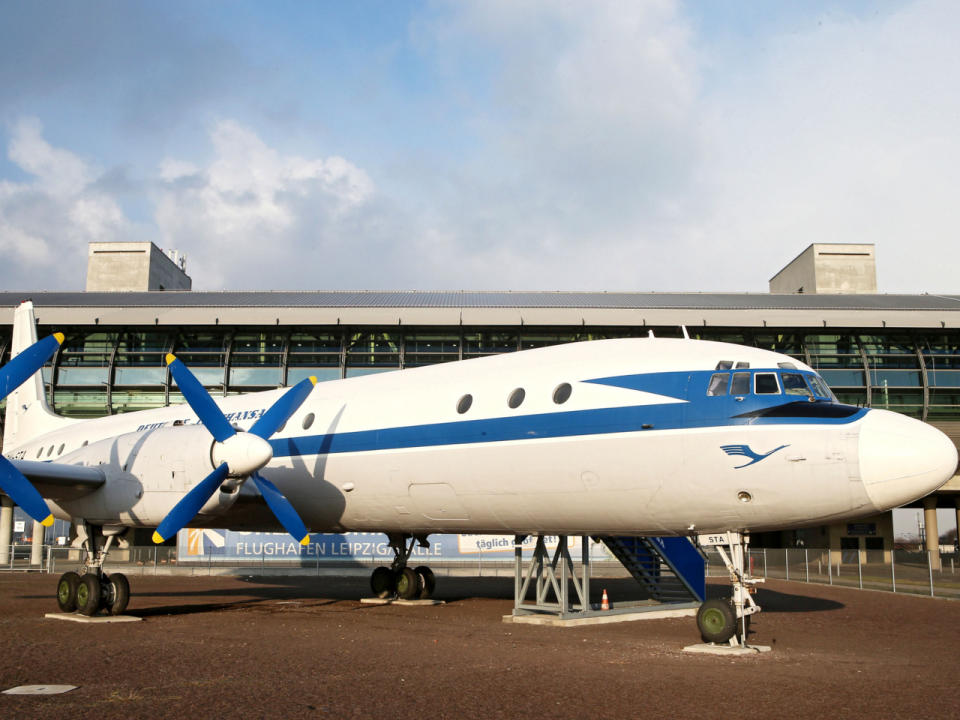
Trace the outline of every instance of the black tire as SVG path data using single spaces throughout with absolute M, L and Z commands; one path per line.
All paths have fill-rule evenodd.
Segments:
M 130 589 L 129 582 L 126 576 L 120 573 L 114 573 L 105 578 L 110 588 L 110 598 L 107 609 L 110 615 L 121 615 L 126 609 L 129 601 L 130 593 Z
M 100 608 L 101 604 L 101 584 L 99 579 L 94 573 L 88 573 L 80 578 L 80 582 L 77 588 L 77 609 L 82 615 L 91 616 L 95 615 Z
M 421 578 L 421 590 L 419 595 L 420 599 L 430 599 L 435 589 L 436 583 L 434 574 L 428 566 L 418 566 L 413 570 Z
M 422 589 L 422 583 L 421 576 L 411 568 L 405 568 L 397 573 L 396 582 L 396 592 L 398 597 L 405 600 L 411 600 L 419 597 Z
M 697 624 L 704 642 L 720 644 L 727 643 L 736 631 L 736 619 L 734 611 L 729 599 L 710 599 L 703 603 L 697 613 Z
M 396 579 L 394 573 L 388 568 L 382 566 L 377 568 L 372 572 L 370 581 L 371 589 L 375 597 L 385 599 L 393 596 L 396 591 Z
M 60 610 L 64 612 L 74 612 L 77 608 L 77 588 L 80 583 L 80 576 L 76 573 L 71 571 L 63 574 L 59 580 L 57 588 L 57 600 Z

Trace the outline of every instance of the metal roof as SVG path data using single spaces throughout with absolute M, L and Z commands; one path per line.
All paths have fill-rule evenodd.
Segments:
M 506 291 L 237 291 L 206 292 L 200 291 L 106 292 L 24 292 L 0 292 L 0 307 L 14 307 L 24 300 L 32 300 L 36 307 L 83 308 L 218 308 L 222 307 L 297 308 L 471 308 L 666 309 L 743 310 L 837 310 L 960 311 L 960 295 L 920 295 L 864 294 L 836 295 L 744 293 L 658 293 L 626 292 Z
M 960 295 L 839 295 L 740 293 L 679 293 L 528 291 L 313 291 L 239 292 L 158 291 L 147 292 L 0 292 L 0 323 L 12 323 L 13 309 L 24 300 L 33 300 L 39 323 L 59 327 L 78 325 L 125 326 L 215 326 L 323 326 L 328 325 L 449 327 L 453 326 L 622 327 L 666 326 L 671 325 L 731 327 L 960 328 Z

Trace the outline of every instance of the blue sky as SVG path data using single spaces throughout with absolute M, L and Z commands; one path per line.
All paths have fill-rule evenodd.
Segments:
M 786 3 L 598 0 L 566 3 L 513 0 L 402 2 L 0 2 L 0 247 L 5 255 L 0 281 L 7 289 L 82 289 L 87 241 L 145 239 L 185 252 L 196 289 L 582 289 L 764 292 L 770 277 L 811 242 L 876 242 L 882 292 L 958 292 L 956 243 L 960 53 L 952 29 L 960 26 L 960 4 L 938 0 Z

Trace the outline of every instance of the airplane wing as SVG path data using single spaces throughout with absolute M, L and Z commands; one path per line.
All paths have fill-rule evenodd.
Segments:
M 9 460 L 35 486 L 42 496 L 54 500 L 69 500 L 92 492 L 105 483 L 105 476 L 99 468 L 46 462 L 22 460 Z

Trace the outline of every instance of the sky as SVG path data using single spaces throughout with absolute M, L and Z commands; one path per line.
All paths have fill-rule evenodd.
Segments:
M 80 2 L 0 0 L 0 287 L 9 290 L 83 290 L 88 241 L 145 240 L 185 253 L 195 290 L 455 289 L 767 292 L 769 278 L 812 242 L 875 242 L 879 290 L 891 293 L 958 293 L 960 152 L 960 4 L 950 0 L 811 2 L 628 0 L 472 0 L 296 2 L 90 0 Z

